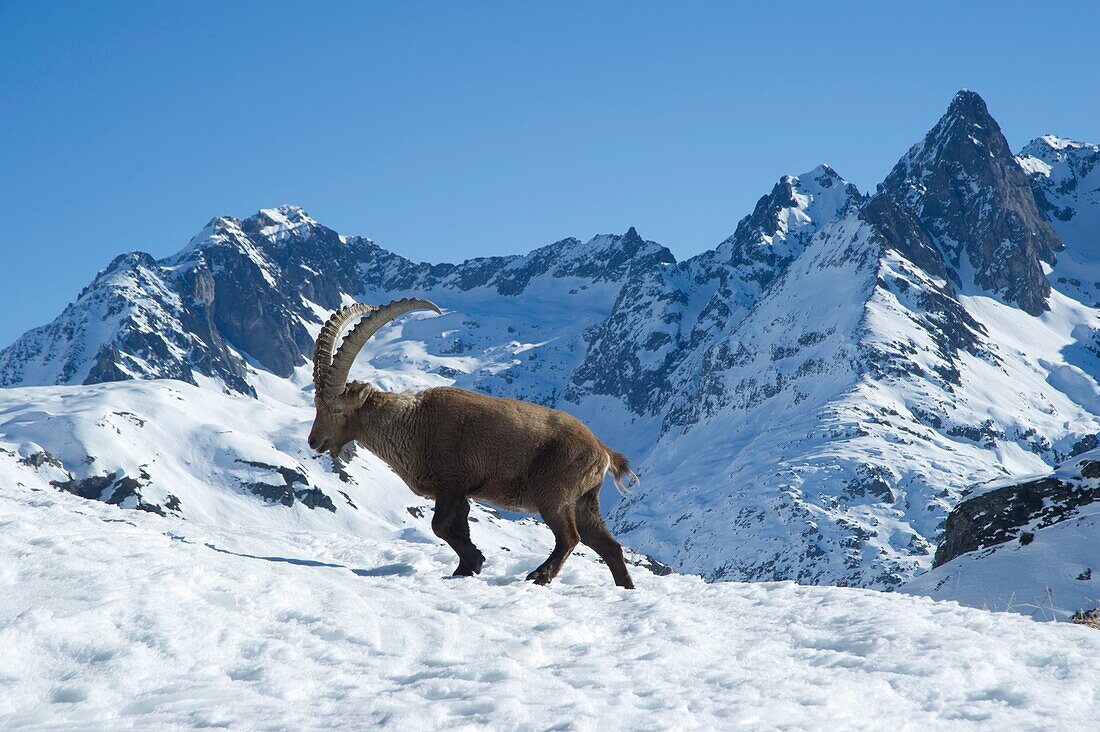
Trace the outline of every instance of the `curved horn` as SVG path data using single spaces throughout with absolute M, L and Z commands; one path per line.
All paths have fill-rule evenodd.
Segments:
M 411 298 L 393 301 L 386 305 L 371 309 L 346 336 L 332 360 L 331 367 L 325 378 L 324 395 L 330 397 L 339 393 L 344 387 L 353 362 L 364 345 L 384 325 L 406 313 L 419 310 L 431 310 L 442 315 L 438 306 L 428 300 Z
M 325 388 L 326 375 L 330 369 L 336 339 L 347 323 L 363 314 L 375 310 L 374 306 L 356 303 L 339 309 L 330 316 L 323 326 L 317 338 L 314 355 L 313 380 L 316 394 L 322 392 Z

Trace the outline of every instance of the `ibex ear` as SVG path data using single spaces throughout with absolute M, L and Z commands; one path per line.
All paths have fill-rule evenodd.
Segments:
M 367 384 L 363 384 L 360 388 L 357 389 L 353 395 L 352 400 L 356 408 L 362 407 L 373 387 Z

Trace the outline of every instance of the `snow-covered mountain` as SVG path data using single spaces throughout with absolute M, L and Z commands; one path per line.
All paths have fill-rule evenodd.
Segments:
M 1039 473 L 1087 448 L 1100 429 L 1100 288 L 1095 146 L 1041 137 L 1015 157 L 979 95 L 964 90 L 929 134 L 903 157 L 874 195 L 864 195 L 827 165 L 781 179 L 719 246 L 682 262 L 635 232 L 559 241 L 522 256 L 477 259 L 458 264 L 413 263 L 360 237 L 340 236 L 292 206 L 262 211 L 247 219 L 216 218 L 179 253 L 158 261 L 139 252 L 120 256 L 52 323 L 31 331 L 0 353 L 0 382 L 11 405 L 0 422 L 0 460 L 35 461 L 58 483 L 109 500 L 221 524 L 239 515 L 365 532 L 374 505 L 362 492 L 385 472 L 370 456 L 360 455 L 343 468 L 359 488 L 328 473 L 304 451 L 311 343 L 326 312 L 351 299 L 373 302 L 407 295 L 428 296 L 444 308 L 444 316 L 410 319 L 380 333 L 365 349 L 356 374 L 389 389 L 449 384 L 541 402 L 574 412 L 637 464 L 643 485 L 619 505 L 608 491 L 614 530 L 633 548 L 708 579 L 774 579 L 893 588 L 930 566 L 946 517 L 969 486 L 991 480 Z M 210 391 L 218 392 L 216 429 L 180 428 L 192 437 L 134 431 L 133 422 L 202 424 Z M 113 429 L 128 440 L 155 440 L 156 464 L 101 438 Z M 385 489 L 386 525 L 410 515 L 399 484 Z M 162 381 L 91 385 L 166 377 L 196 386 Z M 165 396 L 166 385 L 184 395 L 182 403 Z
M 1009 150 L 1008 144 L 979 94 L 965 90 L 958 93 L 947 112 L 921 142 L 913 146 L 888 175 L 881 188 L 914 212 L 938 247 L 951 279 L 967 293 L 975 286 L 979 292 L 992 293 L 1036 316 L 1046 310 L 1050 288 L 1041 264 L 1052 264 L 1061 245 L 1050 223 L 1040 211 L 1023 171 Z
M 559 368 L 579 333 L 605 312 L 633 267 L 653 267 L 673 259 L 667 249 L 641 239 L 632 229 L 623 236 L 598 236 L 585 243 L 569 238 L 523 256 L 476 259 L 457 265 L 417 264 L 375 246 L 369 239 L 342 236 L 310 219 L 300 208 L 286 206 L 260 212 L 242 221 L 227 217 L 214 218 L 181 252 L 159 261 L 139 252 L 118 256 L 54 322 L 28 332 L 0 354 L 0 385 L 88 384 L 136 378 L 175 378 L 195 384 L 199 374 L 220 380 L 227 389 L 254 395 L 248 376 L 260 371 L 291 379 L 312 354 L 313 338 L 327 312 L 340 306 L 349 296 L 376 300 L 392 293 L 430 293 L 454 309 L 509 320 L 498 330 L 448 320 L 447 336 L 440 336 L 442 355 L 457 356 L 474 350 L 489 363 L 476 376 L 487 381 L 509 363 L 503 351 L 522 342 L 525 335 L 549 346 L 542 350 L 553 363 L 540 363 L 529 371 Z M 521 317 L 533 310 L 545 310 L 545 318 Z M 449 373 L 442 362 L 430 364 Z
M 713 578 L 792 579 L 816 583 L 838 582 L 889 588 L 929 566 L 944 518 L 966 487 L 998 476 L 1040 472 L 1075 451 L 1100 428 L 1095 391 L 1100 368 L 1088 351 L 1099 321 L 1097 309 L 1049 286 L 1044 271 L 1061 245 L 1030 192 L 1027 179 L 979 97 L 962 91 L 934 129 L 900 161 L 876 196 L 838 210 L 838 217 L 821 223 L 800 254 L 745 313 L 730 316 L 724 335 L 702 345 L 663 416 L 661 435 L 643 463 L 644 487 L 615 510 L 615 525 L 625 538 L 680 568 Z
M 50 489 L 117 506 L 232 530 L 324 532 L 382 541 L 438 544 L 431 527 L 432 505 L 414 495 L 378 458 L 364 452 L 336 465 L 311 451 L 301 437 L 313 419 L 313 407 L 296 399 L 299 389 L 269 374 L 256 379 L 256 398 L 221 392 L 200 375 L 201 387 L 176 380 L 124 381 L 77 387 L 41 387 L 0 389 L 0 483 L 29 491 Z M 492 509 L 475 505 L 471 515 L 474 539 L 482 544 L 489 564 L 514 566 L 507 558 L 515 551 L 548 555 L 553 544 L 551 532 L 533 519 L 506 518 Z M 667 568 L 629 551 L 626 561 L 655 573 L 667 573 Z M 581 547 L 579 561 L 599 561 Z

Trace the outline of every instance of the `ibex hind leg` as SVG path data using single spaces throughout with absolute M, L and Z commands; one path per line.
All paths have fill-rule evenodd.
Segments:
M 435 512 L 433 516 L 432 525 L 434 533 L 451 547 L 459 557 L 459 564 L 452 576 L 471 576 L 480 573 L 486 558 L 470 540 L 469 520 L 470 504 L 468 499 L 459 494 L 445 494 L 436 500 Z
M 608 529 L 600 512 L 599 497 L 601 485 L 597 485 L 581 496 L 576 505 L 576 520 L 581 542 L 595 551 L 610 569 L 616 585 L 628 589 L 634 589 L 634 585 L 626 565 L 621 545 L 616 541 Z
M 562 566 L 579 541 L 575 513 L 569 505 L 545 510 L 540 512 L 541 516 L 553 533 L 555 538 L 555 547 L 547 560 L 534 571 L 529 574 L 526 579 L 540 585 L 546 585 L 557 576 Z

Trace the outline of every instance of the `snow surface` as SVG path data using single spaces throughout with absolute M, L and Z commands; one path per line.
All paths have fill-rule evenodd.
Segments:
M 611 586 L 605 569 L 591 562 L 571 562 L 549 589 L 519 580 L 535 557 L 519 550 L 475 579 L 450 579 L 451 555 L 439 542 L 384 541 L 319 531 L 231 530 L 116 508 L 17 483 L 0 480 L 0 583 L 13 589 L 0 597 L 0 727 L 82 729 L 187 726 L 298 729 L 328 727 L 586 729 L 731 727 L 819 729 L 984 727 L 1020 729 L 1089 728 L 1100 711 L 1100 632 L 1067 624 L 1039 624 L 1015 615 L 989 613 L 922 598 L 845 588 L 803 587 L 788 583 L 707 583 L 689 576 L 637 576 L 639 590 L 630 593 Z
M 900 588 L 901 592 L 958 602 L 969 606 L 998 612 L 1009 611 L 1029 616 L 1037 620 L 1069 620 L 1076 612 L 1093 610 L 1100 605 L 1100 506 L 1094 502 L 1081 509 L 1078 515 L 1048 527 L 1033 530 L 1033 540 L 1026 545 L 1011 541 L 962 555 L 912 580 Z

